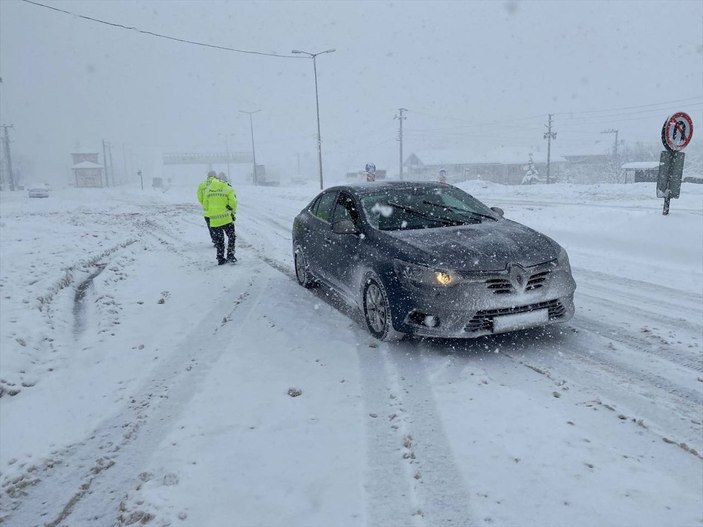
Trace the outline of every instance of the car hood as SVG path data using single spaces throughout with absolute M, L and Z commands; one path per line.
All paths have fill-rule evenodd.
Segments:
M 499 221 L 453 227 L 384 232 L 404 248 L 410 259 L 426 265 L 450 270 L 467 271 L 501 271 L 507 268 L 508 264 L 519 264 L 524 267 L 534 266 L 557 258 L 561 249 L 557 243 L 548 237 L 521 224 L 505 219 Z

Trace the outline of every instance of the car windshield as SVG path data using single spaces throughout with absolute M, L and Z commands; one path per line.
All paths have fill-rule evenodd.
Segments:
M 436 228 L 479 223 L 486 221 L 496 221 L 500 218 L 488 207 L 475 198 L 459 189 L 450 186 L 420 187 L 410 188 L 386 189 L 363 197 L 361 201 L 368 222 L 374 227 L 380 230 L 398 230 Z

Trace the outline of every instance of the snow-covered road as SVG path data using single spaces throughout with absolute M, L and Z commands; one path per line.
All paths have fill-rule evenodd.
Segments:
M 31 200 L 18 193 L 0 195 L 0 484 L 0 523 L 10 526 L 190 525 L 195 526 L 424 526 L 447 525 L 694 526 L 703 523 L 703 187 L 687 184 L 665 218 L 651 184 L 626 185 L 505 187 L 474 182 L 463 187 L 490 205 L 503 206 L 507 216 L 549 234 L 568 249 L 578 286 L 575 318 L 567 325 L 465 341 L 417 340 L 381 344 L 367 334 L 356 311 L 327 289 L 304 290 L 294 281 L 290 237 L 292 219 L 317 192 L 314 187 L 261 188 L 238 186 L 238 265 L 218 268 L 192 188 L 174 188 L 165 193 L 123 188 L 56 192 L 47 200 Z

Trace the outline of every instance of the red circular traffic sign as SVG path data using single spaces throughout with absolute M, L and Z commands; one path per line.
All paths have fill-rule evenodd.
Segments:
M 687 114 L 683 112 L 677 112 L 666 119 L 662 131 L 662 142 L 666 149 L 674 152 L 681 151 L 687 147 L 691 140 L 693 132 L 693 123 L 691 117 Z

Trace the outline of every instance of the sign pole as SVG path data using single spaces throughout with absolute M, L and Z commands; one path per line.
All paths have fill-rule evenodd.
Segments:
M 661 137 L 665 150 L 661 152 L 656 190 L 657 197 L 664 198 L 663 215 L 669 215 L 671 198 L 679 198 L 685 157 L 683 151 L 690 142 L 693 134 L 693 123 L 691 117 L 682 111 L 667 117 L 661 132 Z

